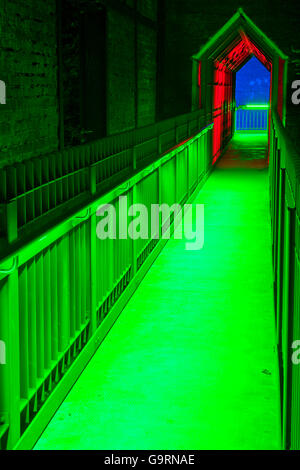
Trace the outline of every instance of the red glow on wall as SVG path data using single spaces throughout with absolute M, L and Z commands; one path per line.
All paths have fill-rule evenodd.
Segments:
M 231 136 L 232 130 L 233 75 L 243 64 L 249 57 L 253 55 L 271 72 L 272 64 L 264 54 L 241 29 L 239 32 L 241 38 L 238 42 L 236 41 L 228 48 L 224 52 L 214 64 L 214 84 L 213 107 L 213 119 L 214 123 L 213 136 L 213 165 L 221 154 L 222 150 Z M 282 114 L 282 105 L 278 103 Z
M 271 63 L 270 74 L 270 103 L 269 118 L 268 135 L 268 140 L 270 143 L 271 129 L 271 109 L 272 91 L 272 82 L 273 78 L 272 65 Z M 268 166 L 269 164 L 270 150 L 270 146 L 268 146 Z
M 223 64 L 217 61 L 215 62 L 214 81 L 214 90 L 213 113 L 214 128 L 213 135 L 213 163 L 215 163 L 219 157 L 222 149 L 225 143 L 231 136 L 232 118 L 232 72 Z

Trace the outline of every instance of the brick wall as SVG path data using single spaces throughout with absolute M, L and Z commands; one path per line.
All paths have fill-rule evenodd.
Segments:
M 135 49 L 134 45 L 135 37 L 134 21 L 126 15 L 116 10 L 108 10 L 107 25 L 107 106 L 108 134 L 112 134 L 134 128 L 135 126 Z
M 138 109 L 137 123 L 138 127 L 147 125 L 155 122 L 156 112 L 156 33 L 153 29 L 139 23 L 138 28 L 138 57 L 137 61 L 138 65 L 138 84 L 137 111 Z
M 58 57 L 56 0 L 41 2 L 37 0 L 0 0 L 0 26 L 1 34 L 0 79 L 6 82 L 7 90 L 7 105 L 0 105 L 0 167 L 57 150 L 59 146 Z M 153 123 L 155 119 L 156 87 L 156 32 L 150 23 L 156 20 L 156 0 L 138 0 L 137 5 L 138 14 L 135 21 L 133 0 L 120 1 L 96 0 L 64 0 L 69 24 L 62 39 L 63 52 L 62 56 L 64 67 L 62 71 L 65 145 L 75 145 L 82 142 L 80 112 L 80 49 L 78 40 L 80 32 L 80 15 L 83 9 L 91 5 L 95 8 L 106 7 L 106 70 L 104 65 L 103 70 L 106 75 L 107 89 L 106 105 L 107 127 L 107 134 L 112 134 Z
M 133 18 L 112 8 L 108 10 L 107 25 L 108 30 L 107 43 L 107 82 L 108 86 L 107 101 L 108 135 L 137 127 L 141 127 L 155 122 L 156 106 L 156 32 L 151 25 L 144 24 L 138 17 L 136 26 Z M 156 19 L 155 1 L 138 1 L 139 12 L 150 19 Z
M 7 104 L 0 107 L 0 166 L 54 151 L 58 148 L 57 43 L 55 0 L 44 2 L 37 0 L 0 0 L 0 24 L 1 34 L 0 79 L 5 81 L 7 86 Z M 190 111 L 191 101 L 191 57 L 232 15 L 241 5 L 253 21 L 280 47 L 293 59 L 299 59 L 300 41 L 299 31 L 300 17 L 297 0 L 255 0 L 239 2 L 235 0 L 215 0 L 211 3 L 204 0 L 158 0 L 160 10 L 165 3 L 163 30 L 159 37 L 164 38 L 164 46 L 160 45 L 160 96 L 162 100 L 159 117 L 164 118 Z M 133 8 L 136 3 L 132 0 L 94 0 L 93 5 L 105 6 L 107 13 L 107 111 L 107 133 L 111 134 L 155 122 L 157 86 L 156 82 L 157 66 L 157 51 L 155 22 L 157 18 L 157 0 L 137 0 L 137 25 L 134 18 Z M 66 116 L 66 126 L 78 134 L 79 95 L 78 86 L 79 62 L 74 59 L 70 62 L 69 75 L 64 80 Z M 300 77 L 296 62 L 289 65 L 288 101 L 288 124 L 291 135 L 298 139 L 300 108 L 290 106 L 290 82 Z M 67 0 L 77 7 L 79 0 Z M 74 42 L 74 57 L 79 52 Z M 84 0 L 87 5 L 91 0 Z
M 144 17 L 153 21 L 156 16 L 156 0 L 138 1 L 138 14 L 135 18 L 133 1 L 114 2 L 98 0 L 92 4 L 96 15 L 97 9 L 105 8 L 106 20 L 106 64 L 103 64 L 103 72 L 106 76 L 106 128 L 109 135 L 132 129 L 138 126 L 145 126 L 155 121 L 156 90 L 156 31 L 148 21 L 142 21 Z M 82 128 L 80 116 L 80 39 L 80 15 L 92 3 L 86 0 L 78 9 L 78 0 L 64 0 L 65 10 L 65 20 L 63 26 L 63 70 L 65 143 L 67 145 L 76 145 L 84 142 L 86 138 Z
M 58 116 L 57 83 L 56 34 L 55 0 L 49 0 L 45 3 L 38 0 L 25 1 L 19 0 L 0 0 L 0 22 L 1 40 L 0 63 L 0 79 L 6 82 L 7 94 L 6 105 L 0 105 L 0 167 L 14 161 L 20 161 L 41 154 L 50 152 L 58 148 Z

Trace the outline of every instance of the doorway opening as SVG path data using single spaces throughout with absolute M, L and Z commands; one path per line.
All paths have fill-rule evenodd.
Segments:
M 235 74 L 235 116 L 234 127 L 235 133 L 267 134 L 268 130 L 269 118 L 268 120 L 270 105 L 270 85 L 271 75 L 269 70 L 255 57 L 251 57 Z

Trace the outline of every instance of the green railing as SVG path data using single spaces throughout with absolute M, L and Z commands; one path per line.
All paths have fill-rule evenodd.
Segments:
M 278 354 L 280 370 L 280 381 L 283 447 L 289 449 L 300 449 L 300 408 L 299 404 L 300 384 L 300 367 L 297 363 L 299 347 L 295 341 L 300 340 L 300 226 L 299 222 L 300 212 L 300 156 L 291 143 L 277 113 L 272 113 L 271 128 L 270 157 L 270 191 L 273 247 L 273 256 L 275 303 Z
M 211 119 L 200 111 L 197 111 L 183 115 L 142 128 L 129 131 L 80 146 L 67 149 L 63 151 L 35 158 L 0 169 L 0 258 L 9 251 L 14 243 L 31 238 L 34 229 L 42 231 L 50 225 L 57 222 L 58 218 L 64 219 L 66 215 L 86 204 L 94 198 L 127 178 L 133 172 L 146 166 L 160 155 L 192 135 L 197 133 Z
M 265 105 L 248 105 L 240 106 L 235 108 L 235 131 L 261 132 L 267 132 L 268 128 L 269 120 L 269 104 Z
M 129 203 L 141 203 L 147 206 L 154 203 L 185 203 L 204 180 L 211 168 L 211 125 L 199 130 L 199 114 L 194 124 L 181 124 L 139 144 L 136 136 L 134 146 L 128 149 L 115 148 L 117 153 L 99 161 L 92 157 L 89 167 L 83 160 L 79 169 L 78 156 L 66 168 L 66 172 L 47 182 L 38 178 L 33 181 L 39 186 L 30 189 L 26 186 L 20 186 L 21 192 L 5 202 L 5 209 L 15 222 L 13 238 L 6 238 L 10 251 L 0 263 L 0 329 L 1 351 L 0 380 L 0 440 L 2 449 L 27 449 L 32 447 L 77 378 L 111 327 L 126 303 L 166 242 L 164 239 L 134 240 L 99 240 L 96 235 L 98 205 L 110 203 L 118 207 L 120 195 L 126 195 Z M 64 201 L 73 196 L 78 183 L 89 199 L 72 213 L 69 209 L 57 223 L 28 241 L 23 237 L 18 226 L 24 207 L 28 208 L 29 200 L 39 218 L 44 209 L 48 214 L 49 200 Z M 20 224 L 30 225 L 24 217 Z M 183 138 L 187 141 L 174 147 Z M 12 230 L 8 224 L 5 234 Z M 124 172 L 129 162 L 128 173 Z M 13 203 L 13 210 L 7 209 Z M 186 140 L 188 131 L 191 137 Z

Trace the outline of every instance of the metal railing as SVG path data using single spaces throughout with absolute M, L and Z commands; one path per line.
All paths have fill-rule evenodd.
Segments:
M 43 177 L 35 177 L 31 188 L 19 185 L 17 174 L 24 175 L 24 167 L 29 168 L 29 175 L 38 168 L 49 168 L 47 157 L 32 170 L 33 163 L 25 164 L 19 174 L 17 168 L 5 172 L 9 182 L 7 206 L 18 201 L 13 213 L 21 218 L 21 209 L 30 205 L 35 210 L 29 213 L 37 217 L 49 211 L 48 203 L 55 194 L 59 203 L 78 196 L 77 183 L 82 191 L 94 196 L 79 208 L 28 242 L 13 244 L 14 250 L 0 262 L 0 339 L 5 346 L 6 360 L 0 367 L 0 441 L 2 449 L 30 449 L 107 333 L 166 241 L 162 239 L 136 240 L 99 240 L 96 235 L 97 209 L 101 204 L 111 203 L 118 209 L 119 195 L 126 195 L 130 203 L 184 203 L 204 180 L 211 167 L 211 125 L 199 129 L 199 117 L 186 123 L 177 123 L 177 127 L 144 141 L 135 134 L 134 147 L 125 149 L 114 143 L 115 153 L 97 161 L 94 151 L 98 144 L 68 151 L 64 163 L 56 157 L 55 161 L 60 169 L 58 173 L 45 172 Z M 191 137 L 182 144 L 172 145 L 186 136 L 188 131 Z M 18 224 L 27 225 L 29 219 L 23 217 Z M 12 195 L 10 186 L 13 181 L 16 191 Z M 86 160 L 89 154 L 89 167 Z
M 18 240 L 26 238 L 26 233 L 32 234 L 33 226 L 40 228 L 56 222 L 61 213 L 63 217 L 85 204 L 98 194 L 105 191 L 127 178 L 131 173 L 146 165 L 164 152 L 197 132 L 208 120 L 200 110 L 145 127 L 105 138 L 91 143 L 35 158 L 0 169 L 0 249 L 0 258 L 10 249 L 10 245 Z
M 265 132 L 268 130 L 269 114 L 269 105 L 246 105 L 237 107 L 235 113 L 235 131 L 258 131 Z
M 277 342 L 280 371 L 281 408 L 282 422 L 282 444 L 284 448 L 300 449 L 300 409 L 299 404 L 300 382 L 300 366 L 293 359 L 293 352 L 297 351 L 294 341 L 300 340 L 300 201 L 300 155 L 293 147 L 276 111 L 272 113 L 270 140 L 270 191 L 272 230 L 275 301 Z

